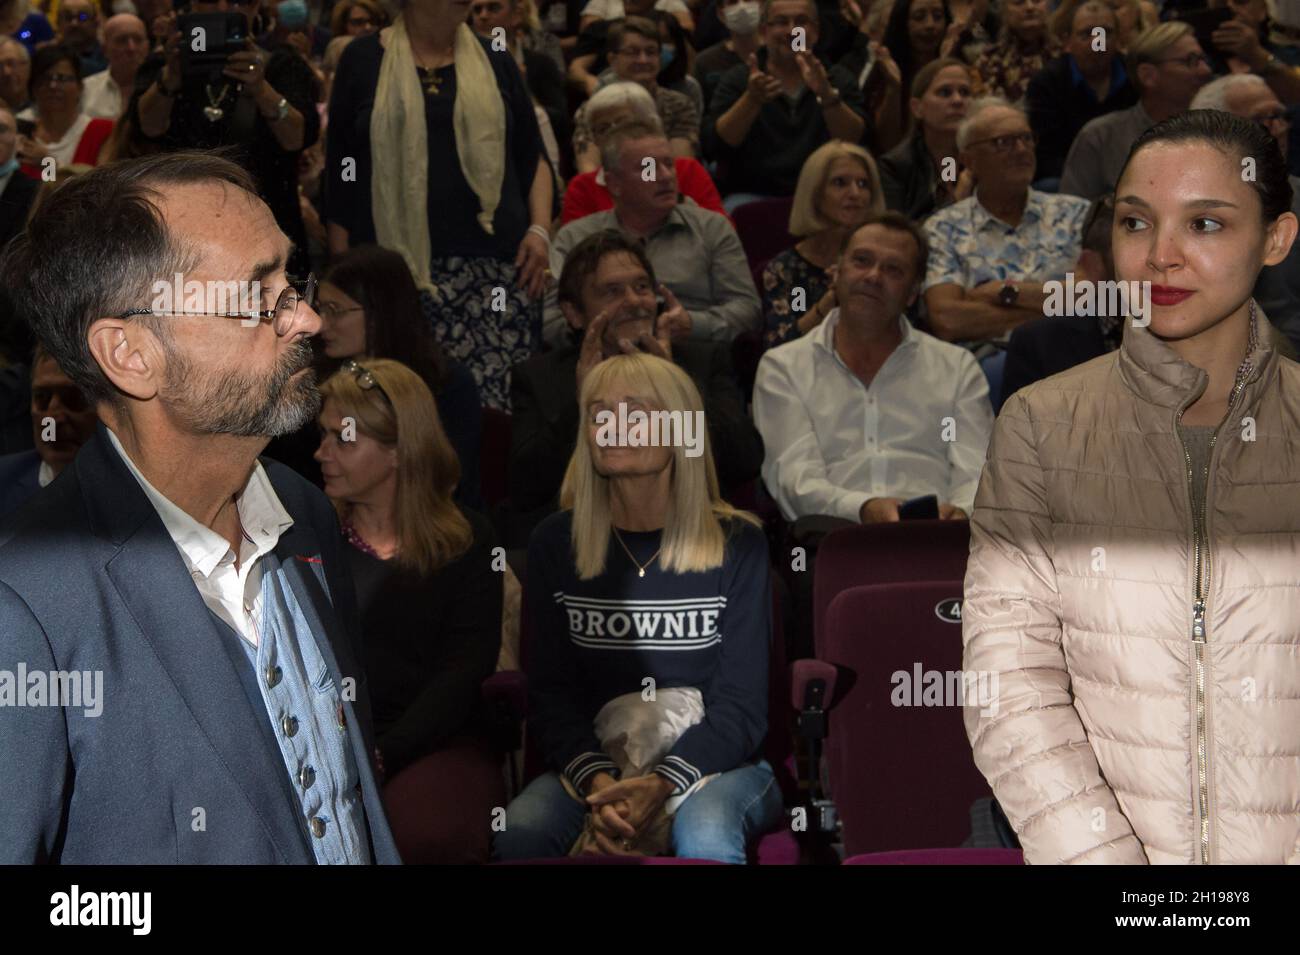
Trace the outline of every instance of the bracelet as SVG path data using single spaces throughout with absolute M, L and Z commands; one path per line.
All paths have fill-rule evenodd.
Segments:
M 817 97 L 817 103 L 822 109 L 832 108 L 839 105 L 842 101 L 842 95 L 836 92 L 825 99 L 821 97 Z
M 529 226 L 527 231 L 543 239 L 549 247 L 551 241 L 549 232 L 545 226 L 534 224 Z

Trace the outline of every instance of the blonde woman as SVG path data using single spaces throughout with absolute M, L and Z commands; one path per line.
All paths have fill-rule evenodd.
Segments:
M 494 670 L 500 646 L 503 576 L 492 568 L 493 531 L 484 517 L 456 505 L 451 497 L 460 473 L 460 464 L 443 428 L 432 393 L 418 373 L 393 360 L 363 358 L 349 361 L 322 385 L 321 442 L 315 456 L 321 465 L 325 491 L 337 509 L 356 591 L 364 664 L 370 686 L 379 768 L 390 780 L 417 761 L 435 760 L 446 770 L 423 775 L 441 780 L 439 792 L 428 794 L 428 803 L 441 809 L 414 822 L 390 819 L 403 858 L 412 862 L 410 847 L 419 846 L 420 861 L 486 862 L 489 841 L 476 821 L 501 800 L 499 768 L 480 731 L 480 685 Z
M 835 306 L 832 269 L 839 256 L 844 240 L 872 215 L 884 212 L 884 195 L 876 163 L 864 148 L 835 139 L 814 151 L 803 164 L 795 191 L 788 230 L 802 241 L 768 261 L 760 283 L 765 327 L 764 346 L 769 348 L 794 340 L 816 327 Z
M 779 789 L 761 751 L 766 731 L 767 667 L 771 623 L 767 547 L 757 519 L 721 501 L 699 393 L 687 375 L 671 362 L 640 353 L 614 356 L 593 368 L 582 381 L 579 400 L 583 421 L 561 492 L 562 511 L 540 524 L 530 543 L 525 603 L 534 634 L 529 654 L 530 724 L 549 771 L 532 782 L 508 807 L 506 828 L 494 837 L 497 858 L 514 859 L 565 855 L 584 830 L 595 852 L 618 855 L 647 851 L 638 841 L 663 815 L 666 803 L 686 795 L 672 818 L 670 845 L 677 856 L 744 863 L 747 843 L 776 823 L 782 810 Z M 620 780 L 612 748 L 598 737 L 598 726 L 614 704 L 653 685 L 661 695 L 695 696 L 702 711 L 680 735 L 671 734 L 647 770 Z M 694 429 L 673 447 L 637 445 L 635 426 L 609 435 L 605 412 L 632 422 L 635 412 L 671 411 Z

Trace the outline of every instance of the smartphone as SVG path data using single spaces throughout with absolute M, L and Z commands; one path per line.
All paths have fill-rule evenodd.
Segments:
M 188 13 L 177 16 L 177 27 L 180 32 L 180 56 L 182 77 L 205 77 L 211 82 L 220 77 L 230 55 L 247 49 L 248 21 L 244 14 L 237 12 Z
M 933 520 L 939 518 L 938 502 L 937 495 L 929 494 L 913 498 L 902 503 L 898 509 L 900 520 Z
M 1211 36 L 1220 25 L 1234 18 L 1234 12 L 1225 6 L 1220 8 L 1204 8 L 1178 11 L 1172 18 L 1187 23 L 1192 26 L 1196 38 L 1203 50 L 1208 52 L 1215 49 Z

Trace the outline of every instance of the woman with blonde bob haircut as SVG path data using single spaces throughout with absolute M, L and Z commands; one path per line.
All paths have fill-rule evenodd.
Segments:
M 845 236 L 861 226 L 869 216 L 883 213 L 886 204 L 877 165 L 864 147 L 834 139 L 815 150 L 804 163 L 795 189 L 788 231 L 802 241 L 771 259 L 765 266 L 760 283 L 765 324 L 764 345 L 769 348 L 796 339 L 816 327 L 836 305 L 833 288 L 833 269 Z
M 766 539 L 756 518 L 721 501 L 699 395 L 688 375 L 669 361 L 642 352 L 611 357 L 588 372 L 579 389 L 583 423 L 561 492 L 562 510 L 539 525 L 530 543 L 525 603 L 533 634 L 529 655 L 529 722 L 550 771 L 535 779 L 507 808 L 509 826 L 494 837 L 497 858 L 512 859 L 564 856 L 581 836 L 584 851 L 612 855 L 658 853 L 744 864 L 747 846 L 780 818 L 781 798 L 771 768 L 761 755 L 766 729 L 767 667 L 771 631 L 769 571 Z M 637 431 L 637 412 L 681 423 L 668 433 Z M 643 698 L 647 677 L 657 689 L 653 700 Z
M 433 395 L 419 374 L 397 361 L 364 357 L 348 361 L 322 385 L 321 444 L 315 456 L 321 465 L 325 492 L 336 506 L 356 591 L 363 659 L 370 688 L 379 768 L 403 794 L 390 808 L 390 821 L 400 851 L 407 862 L 486 862 L 490 847 L 488 834 L 478 824 L 504 796 L 497 757 L 488 741 L 480 705 L 481 683 L 494 671 L 501 643 L 503 575 L 493 568 L 494 533 L 486 519 L 452 501 L 461 466 L 442 425 Z M 425 810 L 407 815 L 402 807 L 422 806 Z

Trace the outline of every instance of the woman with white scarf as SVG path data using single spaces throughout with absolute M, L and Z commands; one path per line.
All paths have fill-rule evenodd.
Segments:
M 529 94 L 511 55 L 476 36 L 466 23 L 470 0 L 408 0 L 393 26 L 353 41 L 342 54 L 332 90 L 327 143 L 326 215 L 332 256 L 360 243 L 373 242 L 402 253 L 422 290 L 426 313 L 444 350 L 470 367 L 486 406 L 509 410 L 509 368 L 537 351 L 541 340 L 541 298 L 546 281 L 553 188 Z

